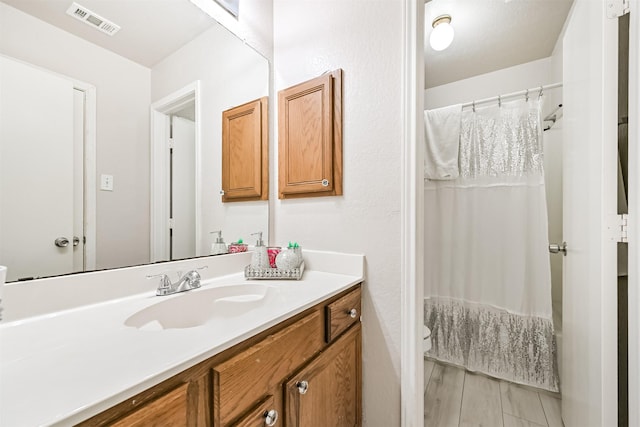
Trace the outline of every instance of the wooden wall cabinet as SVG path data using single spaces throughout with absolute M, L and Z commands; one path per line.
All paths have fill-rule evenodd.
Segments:
M 80 424 L 84 426 L 147 426 L 160 425 L 206 427 L 262 427 L 266 426 L 307 427 L 329 426 L 334 427 L 361 427 L 361 365 L 360 284 L 350 289 L 315 306 L 147 390 Z
M 222 115 L 222 202 L 260 200 L 268 200 L 268 98 L 264 97 L 224 111 Z
M 279 198 L 286 198 L 342 195 L 342 70 L 339 69 L 319 77 L 283 90 L 279 92 L 278 119 L 279 150 Z

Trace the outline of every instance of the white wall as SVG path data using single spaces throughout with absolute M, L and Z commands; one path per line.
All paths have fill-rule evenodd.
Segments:
M 516 66 L 431 88 L 425 90 L 425 105 L 427 109 L 437 108 L 457 103 L 462 103 L 531 88 L 562 81 L 562 39 L 560 38 L 552 56 Z M 562 124 L 560 120 L 551 130 L 544 132 L 545 168 L 545 177 L 549 224 L 549 239 L 551 243 L 562 243 Z M 552 296 L 554 310 L 561 310 L 562 302 L 562 256 L 551 256 Z M 555 89 L 545 92 L 545 102 L 543 112 L 543 117 L 552 111 L 562 100 L 562 89 Z
M 396 0 L 363 1 L 351 0 L 274 0 L 274 68 L 275 92 L 318 76 L 326 71 L 340 68 L 344 70 L 344 196 L 281 200 L 277 199 L 277 172 L 272 172 L 273 233 L 270 244 L 286 244 L 289 240 L 299 242 L 303 247 L 365 254 L 367 267 L 363 298 L 363 426 L 400 426 L 400 184 L 402 118 L 400 114 L 402 103 L 401 78 L 403 31 L 402 5 Z
M 201 254 L 207 254 L 214 237 L 209 231 L 222 230 L 227 243 L 242 238 L 248 243 L 254 243 L 249 233 L 263 231 L 264 239 L 268 241 L 269 213 L 268 201 L 234 202 L 222 203 L 220 193 L 222 187 L 221 176 L 221 159 L 222 111 L 241 104 L 269 95 L 269 62 L 220 25 L 216 25 L 153 67 L 151 73 L 151 100 L 155 102 L 198 80 L 201 82 L 201 154 L 202 178 L 200 183 L 202 212 L 202 237 Z
M 32 17 L 0 2 L 0 53 L 94 85 L 97 89 L 97 176 L 104 173 L 114 175 L 114 192 L 97 191 L 97 268 L 139 264 L 149 261 L 149 107 L 150 70 L 135 63 Z
M 425 109 L 433 109 L 457 103 L 463 103 L 508 93 L 547 84 L 556 83 L 552 74 L 552 62 L 550 57 L 538 60 L 469 78 L 447 84 L 426 89 L 425 94 Z

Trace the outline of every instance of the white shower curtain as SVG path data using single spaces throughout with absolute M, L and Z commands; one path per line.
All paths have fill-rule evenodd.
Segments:
M 462 115 L 459 158 L 459 178 L 451 181 L 425 181 L 425 323 L 432 331 L 432 349 L 429 355 L 437 359 L 511 381 L 555 391 L 559 390 L 551 301 L 551 284 L 548 245 L 547 215 L 544 184 L 541 100 L 525 99 L 471 111 L 464 110 Z

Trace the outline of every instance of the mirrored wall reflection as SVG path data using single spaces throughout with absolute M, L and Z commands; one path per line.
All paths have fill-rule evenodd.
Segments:
M 219 4 L 226 10 L 235 17 L 238 17 L 239 13 L 239 5 L 240 1 L 238 0 L 214 0 L 215 2 Z
M 268 202 L 221 203 L 221 111 L 269 94 L 269 62 L 186 0 L 154 0 L 154 18 L 141 33 L 139 19 L 147 15 L 146 2 L 92 0 L 79 2 L 86 10 L 121 27 L 112 37 L 67 14 L 71 1 L 45 1 L 3 0 L 0 4 L 0 52 L 2 59 L 0 150 L 0 265 L 8 265 L 8 281 L 90 270 L 120 267 L 208 254 L 214 237 L 208 232 L 221 229 L 227 242 L 241 238 L 249 241 L 249 233 L 268 230 Z M 175 235 L 181 247 L 152 260 L 153 245 L 164 244 L 151 240 L 151 224 L 170 226 L 169 218 L 160 218 L 152 207 L 151 184 L 151 105 L 197 83 L 199 91 L 193 106 L 193 136 L 189 155 L 179 170 L 193 178 L 190 190 L 177 190 L 174 196 L 188 214 L 183 214 L 185 234 Z

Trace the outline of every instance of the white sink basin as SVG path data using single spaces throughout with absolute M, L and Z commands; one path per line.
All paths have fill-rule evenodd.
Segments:
M 158 297 L 159 302 L 135 313 L 125 320 L 125 325 L 145 330 L 180 329 L 200 326 L 215 318 L 222 318 L 229 319 L 246 313 L 257 307 L 264 305 L 273 291 L 273 287 L 260 284 L 242 284 L 207 288 L 203 288 L 166 297 Z

